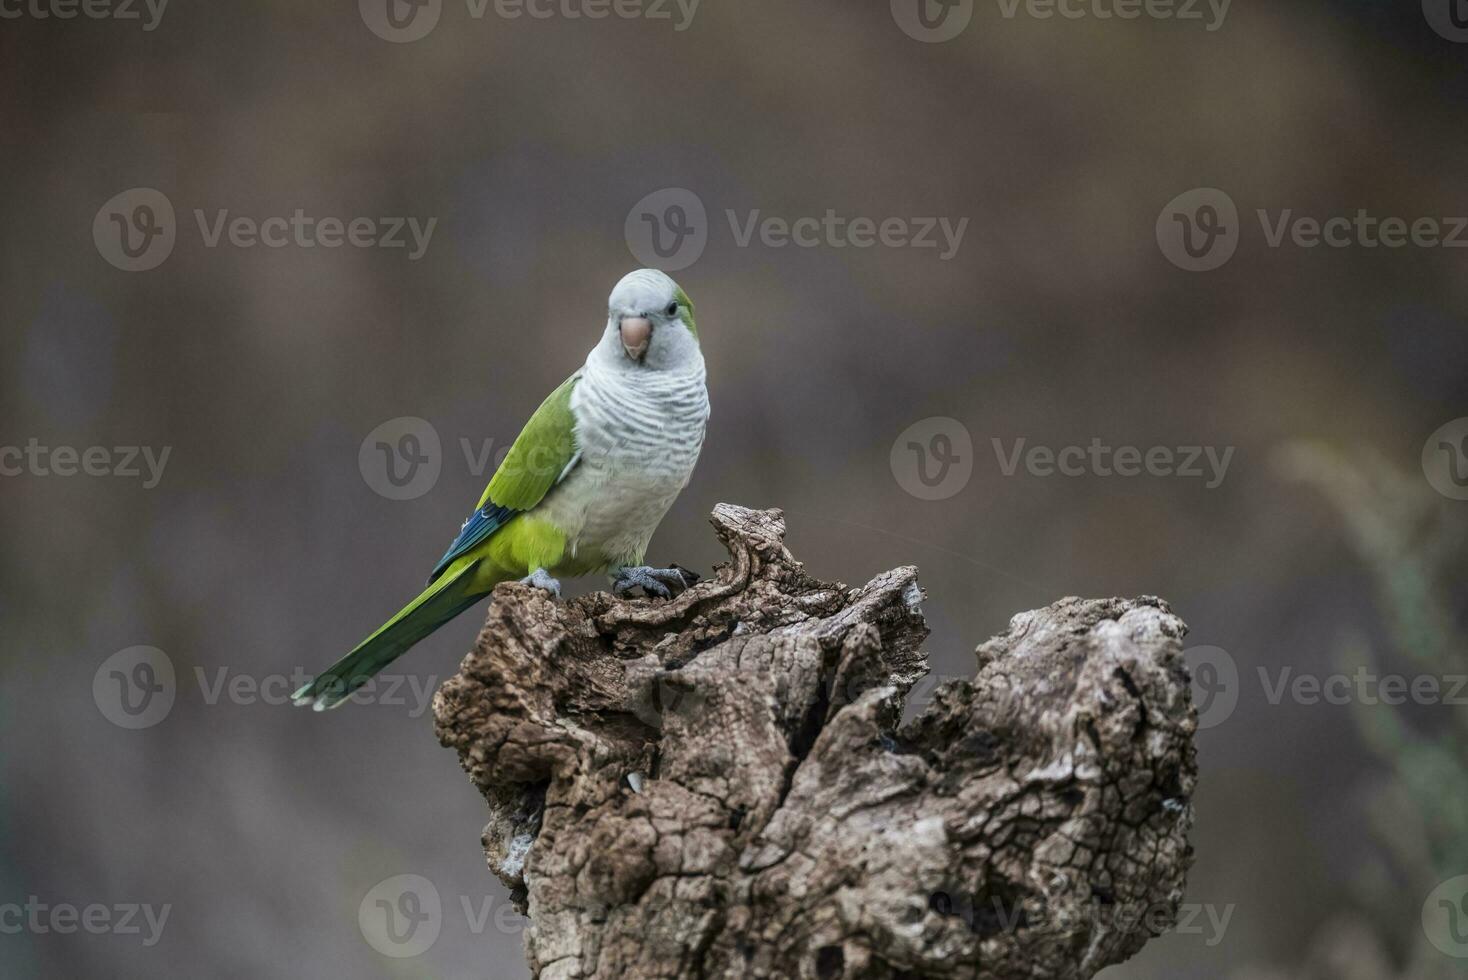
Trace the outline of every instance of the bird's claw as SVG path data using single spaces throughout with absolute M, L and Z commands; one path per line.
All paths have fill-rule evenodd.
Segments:
M 646 595 L 664 599 L 670 598 L 684 591 L 698 581 L 701 576 L 675 565 L 668 568 L 659 569 L 647 566 L 623 567 L 617 571 L 612 586 L 615 595 L 625 597 L 635 588 L 641 588 Z
M 519 580 L 520 583 L 544 590 L 559 600 L 561 596 L 561 586 L 558 580 L 552 577 L 543 569 L 536 569 L 532 574 Z

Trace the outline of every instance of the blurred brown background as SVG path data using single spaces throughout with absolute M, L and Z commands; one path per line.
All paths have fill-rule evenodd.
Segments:
M 1452 523 L 1468 505 L 1433 493 L 1418 461 L 1430 432 L 1468 412 L 1468 253 L 1446 248 L 1270 247 L 1254 212 L 1442 218 L 1468 214 L 1468 46 L 1439 35 L 1416 3 L 1235 1 L 1223 22 L 1036 17 L 979 0 L 966 31 L 941 44 L 907 35 L 886 3 L 703 0 L 692 19 L 566 17 L 511 19 L 444 0 L 437 25 L 419 40 L 393 44 L 371 31 L 372 3 L 207 5 L 174 0 L 157 21 L 20 16 L 0 24 L 0 446 L 170 448 L 161 480 L 21 471 L 0 478 L 0 902 L 172 906 L 161 937 L 32 929 L 0 933 L 4 976 L 525 976 L 518 936 L 477 842 L 484 808 L 412 694 L 316 716 L 269 699 L 209 694 L 219 677 L 262 681 L 327 665 L 414 594 L 484 486 L 459 444 L 504 448 L 542 396 L 579 365 L 602 328 L 611 284 L 639 263 L 623 236 L 633 205 L 663 188 L 691 189 L 708 211 L 708 247 L 677 276 L 697 301 L 714 411 L 700 470 L 655 537 L 651 559 L 706 569 L 722 556 L 703 519 L 716 501 L 787 508 L 792 549 L 816 575 L 855 583 L 901 562 L 921 566 L 936 673 L 971 672 L 971 649 L 1017 613 L 1066 595 L 1163 594 L 1194 629 L 1188 643 L 1226 649 L 1243 677 L 1236 711 L 1199 735 L 1202 775 L 1189 902 L 1232 911 L 1225 935 L 1164 936 L 1106 978 L 1221 977 L 1245 968 L 1296 970 L 1303 945 L 1344 912 L 1365 914 L 1396 963 L 1418 942 L 1426 880 L 1375 910 L 1361 870 L 1382 861 L 1363 786 L 1392 776 L 1345 706 L 1268 703 L 1256 670 L 1329 673 L 1344 634 L 1390 649 L 1377 589 L 1324 495 L 1281 477 L 1278 449 L 1303 438 L 1379 459 Z M 739 245 L 724 213 L 970 220 L 959 250 Z M 992 444 L 1234 447 L 1225 479 L 1004 474 Z M 424 255 L 385 247 L 208 247 L 195 215 L 291 216 L 438 219 Z M 431 880 L 444 905 L 439 939 L 415 959 L 382 956 L 358 928 L 359 902 L 377 882 L 405 873 Z M 1212 272 L 1183 272 L 1160 249 L 1155 228 L 1170 200 L 1206 186 L 1227 192 L 1243 222 L 1236 255 Z M 130 188 L 156 188 L 176 210 L 173 252 L 148 272 L 116 268 L 92 237 L 100 208 Z M 368 433 L 399 416 L 425 419 L 441 439 L 438 479 L 411 500 L 388 499 L 358 463 Z M 943 500 L 921 500 L 903 489 L 901 433 L 933 416 L 954 419 L 972 436 L 971 479 Z M 108 720 L 104 660 L 139 644 L 164 651 L 178 675 L 171 712 L 135 731 Z M 439 632 L 393 669 L 426 690 L 453 671 L 482 619 L 476 610 Z

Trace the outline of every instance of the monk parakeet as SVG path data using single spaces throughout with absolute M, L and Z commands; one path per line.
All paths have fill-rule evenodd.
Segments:
M 645 269 L 628 274 L 612 290 L 605 329 L 583 365 L 539 406 L 495 472 L 477 506 L 431 574 L 426 590 L 363 642 L 294 695 L 296 705 L 333 708 L 396 658 L 503 582 L 516 579 L 560 595 L 559 577 L 610 571 L 615 593 L 638 589 L 663 598 L 691 584 L 692 573 L 643 565 L 650 538 L 680 491 L 687 485 L 701 450 L 709 412 L 704 364 L 689 296 L 666 274 Z

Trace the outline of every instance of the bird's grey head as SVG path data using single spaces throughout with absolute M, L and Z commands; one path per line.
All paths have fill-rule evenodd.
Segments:
M 626 275 L 614 288 L 609 298 L 609 315 L 605 334 L 598 350 L 608 357 L 619 360 L 624 368 L 630 370 L 668 370 L 691 366 L 701 360 L 691 299 L 672 278 L 657 270 L 641 269 Z

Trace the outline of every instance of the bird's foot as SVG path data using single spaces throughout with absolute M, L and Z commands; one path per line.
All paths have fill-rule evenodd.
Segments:
M 699 580 L 698 574 L 675 565 L 669 568 L 662 569 L 645 566 L 631 566 L 618 569 L 613 580 L 612 588 L 615 595 L 625 597 L 635 588 L 640 587 L 646 595 L 666 599 L 683 592 Z
M 519 580 L 520 583 L 544 590 L 559 600 L 561 596 L 561 586 L 558 580 L 552 577 L 543 569 L 536 569 L 532 574 Z

